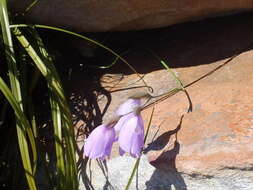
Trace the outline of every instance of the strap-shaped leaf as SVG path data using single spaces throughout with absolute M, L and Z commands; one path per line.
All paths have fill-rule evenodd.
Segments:
M 28 144 L 26 136 L 26 131 L 28 132 L 28 136 L 33 136 L 32 132 L 31 127 L 18 102 L 13 95 L 10 90 L 1 77 L 0 78 L 0 90 L 8 101 L 12 107 L 15 112 L 15 115 L 17 119 L 18 124 L 17 125 L 17 130 L 19 146 L 22 159 L 23 165 L 27 179 L 30 190 L 36 190 L 36 187 L 34 177 L 34 173 L 32 170 L 32 168 L 30 160 Z M 33 146 L 35 146 L 35 141 L 34 143 L 33 141 Z M 36 148 L 34 147 L 32 148 L 36 150 Z

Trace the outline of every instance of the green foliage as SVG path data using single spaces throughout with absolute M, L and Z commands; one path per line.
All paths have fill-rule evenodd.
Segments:
M 5 0 L 1 0 L 0 3 L 0 18 L 2 30 L 2 36 L 4 43 L 6 58 L 8 65 L 8 73 L 11 89 L 8 86 L 1 76 L 0 79 L 0 90 L 7 100 L 13 109 L 16 117 L 16 126 L 18 139 L 19 149 L 28 187 L 31 190 L 35 190 L 38 188 L 36 179 L 37 165 L 38 162 L 37 155 L 43 155 L 36 142 L 37 132 L 36 119 L 31 107 L 32 105 L 32 97 L 30 97 L 31 93 L 36 85 L 36 80 L 31 86 L 27 87 L 25 80 L 26 78 L 28 61 L 33 60 L 35 73 L 38 79 L 38 74 L 37 69 L 41 73 L 46 80 L 49 92 L 49 96 L 54 130 L 56 158 L 56 171 L 54 175 L 48 174 L 48 175 L 52 180 L 56 178 L 56 183 L 50 188 L 55 189 L 78 189 L 78 185 L 76 163 L 75 146 L 73 130 L 72 119 L 66 98 L 62 86 L 60 79 L 52 61 L 45 48 L 40 37 L 32 27 L 27 28 L 33 35 L 29 39 L 17 28 L 11 28 L 9 24 L 9 20 L 7 8 Z M 22 54 L 29 55 L 30 59 L 19 61 L 23 60 L 16 57 L 18 53 L 14 52 L 15 47 L 21 46 L 23 50 Z M 13 43 L 13 37 L 14 35 L 20 44 Z M 28 106 L 30 109 L 23 109 Z M 39 158 L 43 160 L 47 158 Z M 11 29 L 13 34 L 11 34 Z
M 32 190 L 36 190 L 35 180 L 34 179 L 34 175 L 36 168 L 37 152 L 35 146 L 35 141 L 34 137 L 32 133 L 31 127 L 23 112 L 23 108 L 22 101 L 20 83 L 18 77 L 18 72 L 14 55 L 13 43 L 9 26 L 8 12 L 6 2 L 5 0 L 1 0 L 0 3 L 1 10 L 0 11 L 0 18 L 1 22 L 2 34 L 5 46 L 6 59 L 8 64 L 9 70 L 9 76 L 11 87 L 12 95 L 8 88 L 5 84 L 1 78 L 1 90 L 13 108 L 17 119 L 16 125 L 19 145 L 23 165 L 29 188 Z M 26 135 L 28 136 L 32 150 L 33 154 L 33 160 L 32 162 L 30 156 L 29 152 L 28 141 Z

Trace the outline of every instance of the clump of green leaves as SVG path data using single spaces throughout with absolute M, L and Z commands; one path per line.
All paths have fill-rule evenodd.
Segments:
M 54 129 L 54 138 L 56 157 L 56 170 L 54 174 L 50 176 L 51 180 L 56 178 L 56 183 L 51 184 L 51 189 L 78 189 L 77 170 L 76 165 L 75 146 L 72 122 L 70 111 L 68 105 L 62 86 L 61 82 L 52 60 L 47 52 L 41 39 L 35 29 L 31 27 L 25 29 L 34 35 L 31 35 L 27 38 L 23 31 L 17 28 L 10 28 L 7 6 L 5 0 L 0 0 L 0 17 L 2 33 L 2 37 L 4 44 L 6 59 L 8 66 L 8 72 L 10 87 L 8 85 L 8 81 L 4 81 L 3 77 L 0 75 L 0 90 L 13 109 L 16 117 L 16 126 L 19 149 L 24 170 L 27 181 L 27 185 L 30 190 L 36 190 L 38 187 L 38 182 L 36 179 L 38 155 L 43 155 L 38 149 L 38 145 L 36 142 L 37 132 L 36 119 L 35 115 L 31 109 L 26 109 L 28 105 L 32 105 L 32 100 L 31 93 L 34 83 L 30 83 L 27 88 L 27 83 L 23 82 L 26 77 L 23 75 L 22 68 L 28 68 L 28 61 L 33 61 L 34 70 L 41 74 L 46 80 L 49 92 L 49 97 L 51 108 L 51 112 Z M 29 59 L 24 60 L 17 57 L 19 54 L 29 56 Z M 17 45 L 22 48 L 22 53 L 13 51 L 21 48 L 16 48 Z M 42 159 L 46 160 L 46 158 L 39 158 Z M 13 43 L 14 39 L 16 43 Z

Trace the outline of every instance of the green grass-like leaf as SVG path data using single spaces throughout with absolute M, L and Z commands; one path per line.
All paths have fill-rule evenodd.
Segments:
M 25 10 L 25 13 L 29 12 L 32 8 L 33 7 L 38 3 L 38 0 L 35 0 L 29 4 Z
M 27 130 L 29 136 L 33 135 L 32 132 L 31 127 L 18 102 L 6 84 L 0 76 L 0 90 L 6 98 L 12 107 L 15 112 L 15 115 L 17 119 L 17 130 L 19 146 L 21 154 L 23 165 L 28 183 L 29 189 L 32 190 L 36 190 L 36 187 L 34 177 L 34 173 L 32 170 L 32 166 L 30 162 L 30 160 L 28 144 L 26 136 L 26 132 Z M 36 150 L 35 146 L 33 148 Z
M 157 55 L 154 51 L 150 50 L 148 50 L 161 64 L 161 66 L 162 64 L 164 68 L 168 70 L 167 71 L 171 73 L 171 74 L 178 84 L 182 89 L 183 90 L 185 90 L 184 86 L 182 82 L 179 77 L 178 78 L 174 71 L 170 68 L 168 64 Z
M 36 171 L 37 154 L 34 137 L 32 131 L 31 127 L 25 116 L 22 111 L 23 109 L 21 91 L 20 85 L 18 77 L 18 72 L 14 55 L 14 51 L 11 33 L 9 26 L 9 20 L 7 7 L 6 0 L 0 0 L 0 19 L 2 31 L 2 34 L 5 46 L 6 59 L 8 64 L 10 84 L 12 93 L 10 91 L 7 86 L 2 79 L 0 80 L 1 84 L 1 90 L 13 108 L 15 112 L 16 118 L 17 119 L 16 124 L 18 138 L 19 146 L 20 151 L 23 165 L 30 190 L 36 190 L 36 186 L 34 177 L 35 169 Z M 33 155 L 33 165 L 31 162 L 26 134 L 27 134 L 30 142 Z
M 40 72 L 46 78 L 47 82 L 50 92 L 50 100 L 51 106 L 52 116 L 54 127 L 54 131 L 56 147 L 57 165 L 58 183 L 57 185 L 58 189 L 78 189 L 77 170 L 76 165 L 74 139 L 72 119 L 70 111 L 68 105 L 61 83 L 59 76 L 53 63 L 51 59 L 45 49 L 41 39 L 37 34 L 35 40 L 38 46 L 39 46 L 40 52 L 36 52 L 31 44 L 18 28 L 14 28 L 13 32 L 22 46 L 24 47 L 27 53 L 32 59 Z M 63 139 L 66 144 L 65 151 L 63 151 Z

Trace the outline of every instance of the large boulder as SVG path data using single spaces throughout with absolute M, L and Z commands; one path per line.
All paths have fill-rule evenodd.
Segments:
M 253 98 L 253 79 L 252 75 L 253 67 L 252 63 L 253 57 L 253 50 L 242 53 L 231 61 L 228 59 L 221 60 L 208 65 L 203 65 L 176 69 L 177 73 L 185 84 L 189 84 L 187 90 L 190 96 L 193 107 L 193 111 L 189 112 L 189 103 L 187 98 L 184 93 L 177 94 L 157 104 L 155 110 L 146 145 L 144 149 L 144 154 L 141 160 L 137 176 L 133 178 L 133 182 L 129 189 L 133 190 L 135 189 L 152 190 L 160 189 L 191 190 L 203 190 L 207 189 L 222 190 L 240 189 L 241 190 L 249 190 L 253 188 Z M 121 157 L 118 156 L 117 146 L 115 146 L 112 159 L 107 162 L 106 168 L 106 172 L 94 162 L 91 167 L 81 172 L 84 177 L 80 187 L 81 190 L 88 189 L 87 184 L 91 179 L 94 189 L 113 189 L 117 190 L 124 189 L 127 183 L 136 160 L 127 156 Z M 165 71 L 156 71 L 145 76 L 147 82 L 157 89 L 164 89 L 170 85 L 174 85 L 169 76 L 166 76 Z M 147 126 L 151 113 L 151 107 L 142 113 Z M 115 92 L 112 98 L 120 103 L 124 97 L 120 95 L 125 92 Z M 133 78 L 129 76 L 121 80 L 121 84 L 130 84 Z M 167 77 L 168 84 L 161 76 Z M 86 176 L 90 176 L 89 180 Z
M 252 9 L 253 7 L 253 0 L 221 0 L 181 0 L 177 1 L 163 0 L 127 0 L 119 0 L 115 1 L 109 0 L 55 0 L 51 1 L 47 0 L 41 0 L 26 13 L 25 16 L 29 22 L 40 24 L 44 24 L 74 29 L 77 31 L 84 31 L 88 32 L 101 31 L 132 30 L 139 30 L 143 29 L 163 27 L 183 22 L 201 19 L 209 17 L 224 15 Z M 32 0 L 10 0 L 11 11 L 19 13 L 23 13 Z
M 253 74 L 253 64 L 252 35 L 253 29 L 251 20 L 253 16 L 244 16 L 227 18 L 206 23 L 202 22 L 193 24 L 189 26 L 177 26 L 164 31 L 160 30 L 153 36 L 154 40 L 147 37 L 148 43 L 163 59 L 167 61 L 185 85 L 192 103 L 192 111 L 188 113 L 189 103 L 185 94 L 181 92 L 157 104 L 144 151 L 138 172 L 138 177 L 134 177 L 134 181 L 130 189 L 144 189 L 151 190 L 155 189 L 198 190 L 210 189 L 221 190 L 228 190 L 232 189 L 249 190 L 253 188 L 253 95 Z M 111 74 L 104 74 L 97 83 L 103 87 L 103 91 L 96 91 L 91 95 L 97 95 L 97 104 L 92 105 L 94 122 L 98 120 L 99 114 L 99 106 L 104 120 L 110 117 L 118 106 L 133 93 L 144 90 L 142 82 L 136 74 L 121 74 L 127 73 L 122 64 L 118 64 L 114 67 L 122 67 L 119 73 L 110 68 Z M 100 168 L 93 161 L 92 171 L 87 167 L 87 174 L 84 178 L 84 184 L 88 182 L 87 176 L 91 176 L 94 189 L 110 189 L 111 184 L 115 190 L 124 189 L 130 175 L 135 159 L 127 157 L 119 157 L 116 146 L 112 155 L 112 159 L 107 162 L 108 174 L 104 175 Z M 148 85 L 152 86 L 156 95 L 166 92 L 177 85 L 170 73 L 163 69 L 151 67 L 152 63 L 159 64 L 150 54 L 141 54 L 141 50 L 136 50 L 127 56 L 127 60 L 140 72 Z M 70 84 L 73 92 L 74 85 L 81 91 L 86 92 L 87 90 L 83 84 L 85 73 L 79 79 L 75 74 Z M 151 107 L 142 112 L 146 127 L 149 120 Z M 93 88 L 96 83 L 92 82 Z M 86 173 L 85 168 L 81 171 Z M 80 188 L 84 189 L 83 183 Z

